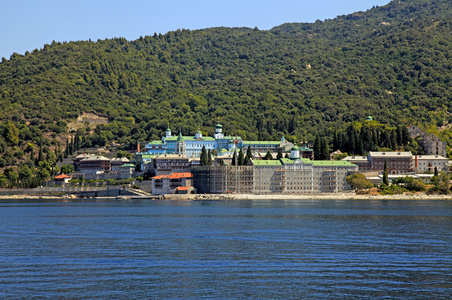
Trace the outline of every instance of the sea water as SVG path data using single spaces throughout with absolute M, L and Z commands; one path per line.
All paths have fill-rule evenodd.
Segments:
M 377 298 L 400 299 L 450 299 L 452 294 L 452 201 L 317 200 L 283 201 L 163 201 L 141 200 L 137 201 L 99 200 L 66 200 L 61 201 L 1 200 L 0 205 L 0 299 L 30 298 L 99 299 L 151 298 L 158 299 L 197 299 L 204 298 L 227 299 L 301 299 L 334 299 Z

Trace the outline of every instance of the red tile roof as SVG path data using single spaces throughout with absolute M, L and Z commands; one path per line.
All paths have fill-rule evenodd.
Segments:
M 191 178 L 194 176 L 190 173 L 188 172 L 184 172 L 182 173 L 173 173 L 170 175 L 170 179 L 185 178 Z
M 188 190 L 192 187 L 179 187 L 175 189 L 180 191 L 184 190 Z
M 57 176 L 54 178 L 57 180 L 68 178 L 70 178 L 72 177 L 65 174 L 62 174 Z
M 172 173 L 169 175 L 160 175 L 152 177 L 152 179 L 159 180 L 159 179 L 168 178 L 172 179 L 187 178 L 191 178 L 193 177 L 192 173 L 188 172 L 183 172 L 181 173 Z
M 152 177 L 152 179 L 158 180 L 161 179 L 165 178 L 169 178 L 169 175 L 160 175 Z

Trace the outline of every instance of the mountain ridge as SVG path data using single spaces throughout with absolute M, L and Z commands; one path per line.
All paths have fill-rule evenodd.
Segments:
M 113 125 L 103 125 L 102 142 L 116 140 L 122 143 L 134 144 L 139 141 L 159 138 L 168 125 L 186 132 L 195 132 L 198 128 L 211 132 L 219 116 L 226 130 L 248 139 L 265 139 L 284 134 L 298 140 L 314 138 L 315 134 L 328 135 L 336 128 L 344 128 L 351 122 L 364 119 L 370 112 L 380 122 L 393 126 L 400 124 L 441 124 L 449 122 L 450 116 L 448 110 L 451 104 L 452 33 L 452 3 L 444 0 L 407 0 L 393 1 L 386 5 L 315 23 L 286 23 L 266 31 L 256 29 L 218 27 L 199 30 L 180 30 L 144 37 L 131 41 L 121 38 L 94 41 L 55 42 L 23 55 L 13 54 L 9 60 L 4 59 L 0 65 L 0 118 L 3 122 L 32 123 L 51 135 L 59 121 L 57 133 L 61 135 L 64 125 L 88 110 L 108 115 Z

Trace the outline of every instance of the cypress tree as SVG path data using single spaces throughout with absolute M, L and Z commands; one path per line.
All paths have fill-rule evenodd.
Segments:
M 391 133 L 391 141 L 392 149 L 395 150 L 398 148 L 397 136 L 396 131 L 392 130 Z
M 290 158 L 289 154 L 287 152 L 285 155 L 285 158 Z
M 438 170 L 436 166 L 435 165 L 434 172 L 434 176 L 437 177 L 438 177 Z
M 337 136 L 337 149 L 335 150 L 339 150 L 343 151 L 344 149 L 343 135 L 342 132 L 339 132 Z
M 203 146 L 202 149 L 200 157 L 200 164 L 201 166 L 205 166 L 208 165 L 208 161 L 207 152 L 205 146 Z
M 244 155 L 242 149 L 239 150 L 238 161 L 238 165 L 241 166 L 245 164 L 245 160 Z
M 207 156 L 207 165 L 211 166 L 212 164 L 212 158 L 211 151 L 209 148 Z
M 247 163 L 251 158 L 252 160 L 252 157 L 251 146 L 248 146 L 248 147 L 245 158 L 246 162 Z
M 383 184 L 390 186 L 389 185 L 389 181 L 388 172 L 387 165 L 387 161 L 385 160 L 384 164 L 383 179 Z
M 74 152 L 74 139 L 72 135 L 71 135 L 70 150 L 70 151 L 71 156 Z
M 231 165 L 235 166 L 236 164 L 237 157 L 237 153 L 235 149 L 233 155 Z
M 321 160 L 328 160 L 329 158 L 329 151 L 328 144 L 325 137 L 322 137 L 320 141 L 321 141 Z
M 42 143 L 41 141 L 40 145 L 38 157 L 38 162 L 39 162 L 44 160 L 43 154 Z M 36 165 L 38 165 L 37 163 Z
M 362 139 L 360 137 L 359 144 L 359 155 L 364 155 L 364 147 Z
M 314 152 L 314 159 L 316 160 L 320 160 L 321 158 L 321 145 L 320 138 L 317 134 L 316 137 L 313 150 Z
M 283 156 L 281 149 L 279 149 L 278 152 L 277 156 L 277 160 L 280 160 Z
M 336 129 L 334 130 L 333 141 L 333 151 L 337 150 L 339 149 L 338 138 L 338 134 Z
M 272 160 L 273 157 L 272 156 L 269 150 L 268 150 L 264 158 L 266 160 Z

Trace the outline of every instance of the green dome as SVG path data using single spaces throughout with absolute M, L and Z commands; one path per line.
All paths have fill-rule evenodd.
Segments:
M 291 151 L 299 151 L 300 150 L 298 146 L 295 146 L 291 148 Z
M 372 115 L 371 117 L 370 115 L 365 119 L 368 121 L 373 121 Z
M 215 127 L 216 128 L 222 128 L 223 126 L 222 125 L 218 123 Z

